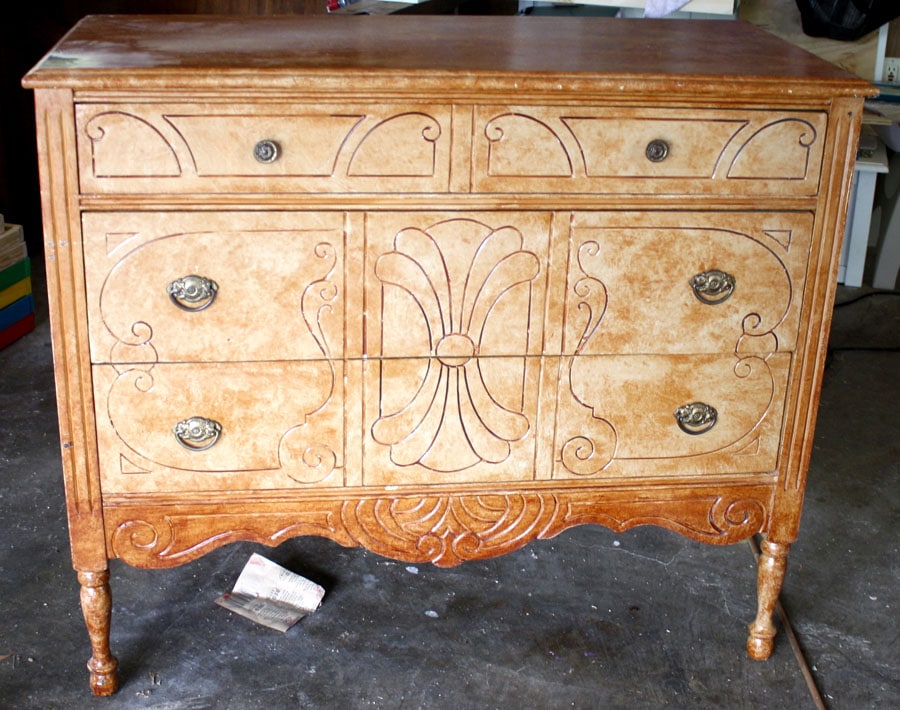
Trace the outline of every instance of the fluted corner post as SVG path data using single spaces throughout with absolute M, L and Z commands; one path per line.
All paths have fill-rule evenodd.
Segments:
M 87 664 L 90 675 L 90 684 L 93 694 L 97 696 L 110 696 L 118 689 L 117 660 L 110 652 L 110 631 L 112 602 L 109 582 L 109 571 L 78 571 L 77 576 L 81 586 L 80 597 L 81 605 L 92 648 L 92 655 Z
M 756 619 L 749 627 L 749 635 L 747 643 L 747 650 L 750 657 L 755 660 L 766 660 L 772 653 L 776 628 L 773 621 L 773 613 L 777 604 L 785 574 L 789 544 L 773 542 L 766 540 L 760 544 L 761 551 L 758 561 L 758 611 Z

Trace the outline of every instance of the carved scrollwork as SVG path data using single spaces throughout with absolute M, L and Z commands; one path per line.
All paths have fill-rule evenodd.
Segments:
M 561 446 L 560 459 L 564 467 L 571 473 L 578 476 L 590 476 L 598 473 L 608 466 L 614 457 L 616 438 L 614 429 L 604 420 L 596 420 L 591 428 L 600 430 L 602 438 L 595 433 L 593 437 L 581 435 L 572 437 Z
M 766 507 L 760 500 L 749 498 L 731 499 L 724 497 L 718 497 L 712 507 L 709 518 L 713 527 L 724 534 L 732 533 L 736 531 L 750 531 L 749 535 L 763 528 L 766 518 Z
M 496 556 L 517 548 L 537 537 L 557 513 L 557 499 L 551 495 L 508 495 L 446 496 L 422 498 L 367 499 L 345 504 L 342 509 L 342 521 L 358 543 L 383 555 L 413 561 L 430 561 L 439 566 L 452 566 L 467 560 Z
M 601 247 L 597 241 L 586 241 L 578 247 L 577 261 L 581 274 L 572 287 L 572 291 L 576 297 L 575 310 L 583 324 L 574 351 L 574 356 L 566 359 L 562 381 L 567 382 L 571 397 L 563 397 L 560 403 L 560 440 L 564 442 L 559 449 L 559 460 L 568 472 L 577 476 L 590 476 L 598 473 L 608 466 L 615 456 L 617 437 L 615 430 L 607 420 L 597 416 L 593 409 L 578 394 L 572 378 L 578 355 L 582 354 L 603 320 L 608 302 L 607 287 L 598 279 L 590 276 L 585 261 L 600 256 Z M 585 420 L 583 411 L 575 414 L 574 421 L 578 424 L 574 427 L 564 425 L 574 418 L 566 415 L 566 409 L 579 407 L 590 412 L 590 418 Z
M 557 527 L 547 530 L 545 536 L 549 537 L 575 525 L 597 523 L 618 532 L 644 525 L 652 525 L 665 528 L 691 539 L 710 544 L 728 544 L 742 540 L 764 529 L 767 522 L 767 503 L 772 491 L 766 486 L 749 486 L 730 495 L 703 490 L 692 491 L 680 490 L 664 496 L 654 497 L 650 494 L 642 500 L 626 499 L 615 502 L 616 494 L 612 493 L 609 501 L 601 501 L 588 496 L 566 495 L 565 513 Z
M 608 297 L 606 286 L 598 279 L 589 275 L 590 271 L 585 264 L 585 260 L 597 257 L 601 251 L 599 243 L 595 241 L 587 241 L 578 247 L 577 262 L 582 275 L 575 283 L 572 289 L 577 298 L 576 307 L 578 314 L 583 317 L 584 323 L 578 343 L 575 349 L 575 354 L 582 353 L 599 326 L 606 312 Z
M 145 567 L 171 567 L 188 562 L 232 541 L 252 541 L 272 546 L 298 535 L 322 535 L 346 546 L 360 545 L 392 559 L 448 566 L 509 553 L 537 539 L 547 539 L 579 524 L 600 524 L 619 532 L 647 523 L 666 528 L 695 540 L 715 544 L 735 543 L 766 528 L 770 485 L 737 486 L 724 492 L 709 488 L 657 488 L 636 499 L 631 489 L 572 489 L 560 491 L 521 490 L 482 494 L 348 498 L 317 498 L 286 500 L 276 511 L 267 503 L 243 503 L 241 513 L 225 513 L 218 503 L 201 504 L 179 513 L 166 506 L 140 506 L 139 517 L 132 517 L 128 506 L 114 506 L 107 511 L 106 518 L 111 554 L 130 564 Z
M 495 177 L 568 177 L 574 175 L 572 160 L 559 134 L 546 123 L 532 116 L 518 113 L 506 113 L 494 117 L 485 124 L 484 134 L 488 142 L 488 174 Z
M 99 178 L 128 177 L 171 177 L 180 176 L 182 172 L 177 155 L 171 144 L 159 129 L 144 118 L 119 111 L 109 111 L 95 114 L 85 125 L 85 133 L 91 142 L 93 176 Z M 134 146 L 141 146 L 141 160 L 126 159 Z
M 532 426 L 524 414 L 509 407 L 496 394 L 485 369 L 501 365 L 508 376 L 522 382 L 526 363 L 523 357 L 507 358 L 500 363 L 486 364 L 475 356 L 491 346 L 489 328 L 497 318 L 515 319 L 509 329 L 528 333 L 531 298 L 517 300 L 515 310 L 501 311 L 497 306 L 519 287 L 529 291 L 541 268 L 537 255 L 523 248 L 523 234 L 511 227 L 494 228 L 470 219 L 444 221 L 427 229 L 410 228 L 402 230 L 394 239 L 394 250 L 378 257 L 375 272 L 384 290 L 391 289 L 412 299 L 423 318 L 420 325 L 428 350 L 419 370 L 409 369 L 403 376 L 404 389 L 416 395 L 400 409 L 387 409 L 383 403 L 381 415 L 371 428 L 374 440 L 390 448 L 391 461 L 399 466 L 419 465 L 441 472 L 461 471 L 483 462 L 497 464 L 510 457 L 511 443 L 522 439 Z M 467 244 L 470 258 L 459 259 L 460 244 Z M 410 323 L 396 323 L 397 329 L 410 328 Z M 385 381 L 395 389 L 400 383 Z M 439 454 L 452 450 L 453 456 Z
M 314 253 L 317 259 L 321 260 L 327 266 L 327 273 L 321 278 L 312 282 L 304 289 L 301 300 L 301 308 L 304 321 L 323 356 L 330 358 L 331 352 L 324 333 L 322 320 L 325 314 L 332 312 L 339 293 L 337 286 L 332 280 L 337 260 L 337 253 L 334 245 L 324 242 L 315 245 Z
M 368 131 L 354 151 L 350 159 L 348 175 L 354 177 L 432 177 L 435 171 L 437 150 L 436 145 L 442 134 L 441 125 L 435 117 L 421 112 L 408 112 L 385 118 Z
M 112 537 L 112 550 L 115 556 L 127 559 L 131 555 L 137 554 L 148 557 L 163 557 L 175 538 L 174 528 L 170 521 L 164 518 L 158 521 L 150 522 L 143 520 L 129 520 L 116 528 Z M 133 553 L 128 552 L 133 549 Z
M 306 484 L 320 483 L 329 477 L 336 470 L 338 462 L 336 452 L 326 444 L 311 444 L 305 448 L 299 458 L 291 463 L 294 465 L 286 465 L 286 461 L 282 460 L 282 464 L 288 476 L 296 482 Z
M 248 540 L 273 547 L 290 538 L 302 535 L 322 535 L 345 545 L 355 544 L 339 525 L 339 514 L 331 502 L 313 502 L 300 511 L 275 513 L 264 511 L 243 515 L 226 514 L 217 506 L 181 514 L 165 509 L 142 508 L 139 518 L 131 518 L 127 508 L 110 511 L 107 517 L 110 557 L 116 557 L 133 566 L 149 568 L 172 567 L 187 563 L 229 543 Z
M 783 118 L 768 123 L 757 130 L 743 143 L 732 161 L 727 174 L 729 179 L 804 179 L 809 175 L 810 167 L 811 150 L 818 137 L 815 126 L 808 121 L 797 118 Z M 776 155 L 780 158 L 774 161 L 771 155 Z

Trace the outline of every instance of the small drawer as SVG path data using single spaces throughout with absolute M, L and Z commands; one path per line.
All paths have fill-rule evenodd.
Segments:
M 559 478 L 716 474 L 773 472 L 777 465 L 786 386 L 792 356 L 788 353 L 777 353 L 768 357 L 712 355 L 583 356 L 561 360 L 557 420 L 554 441 L 554 477 Z
M 76 109 L 80 188 L 86 194 L 127 193 L 338 192 L 443 192 L 448 189 L 450 157 L 450 108 L 444 106 L 386 105 L 317 105 L 79 104 Z
M 102 482 L 104 493 L 164 491 L 214 491 L 292 488 L 314 485 L 343 486 L 343 372 L 340 362 L 306 362 L 175 364 L 123 366 L 94 366 L 93 374 Z
M 588 354 L 703 353 L 765 353 L 794 350 L 813 223 L 812 213 L 664 213 L 605 212 L 601 213 L 576 213 L 571 230 L 564 315 L 563 352 Z
M 751 110 L 705 110 L 563 107 L 477 106 L 473 150 L 473 191 L 486 192 L 641 194 L 700 194 L 809 196 L 817 193 L 825 138 L 826 114 L 815 112 L 794 113 Z
M 83 216 L 89 332 L 93 363 L 322 359 L 344 355 L 343 297 L 345 238 L 344 217 L 339 213 L 87 213 Z

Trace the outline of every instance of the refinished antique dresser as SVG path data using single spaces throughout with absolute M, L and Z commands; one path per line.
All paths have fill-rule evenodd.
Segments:
M 810 453 L 844 218 L 867 83 L 743 23 L 490 17 L 95 17 L 75 27 L 23 81 L 35 90 L 47 265 L 64 476 L 74 565 L 93 653 L 88 665 L 94 694 L 115 692 L 117 664 L 109 649 L 109 558 L 148 568 L 180 565 L 234 540 L 276 544 L 296 535 L 321 535 L 398 559 L 447 565 L 505 553 L 578 524 L 598 523 L 619 531 L 643 524 L 661 525 L 702 543 L 727 544 L 765 533 L 759 567 L 759 612 L 750 627 L 749 654 L 763 660 L 774 645 L 772 615 L 798 525 Z

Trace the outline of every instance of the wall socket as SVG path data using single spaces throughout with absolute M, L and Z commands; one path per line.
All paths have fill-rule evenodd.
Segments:
M 883 82 L 891 84 L 900 84 L 900 58 L 896 57 L 887 57 L 884 59 L 883 70 Z

